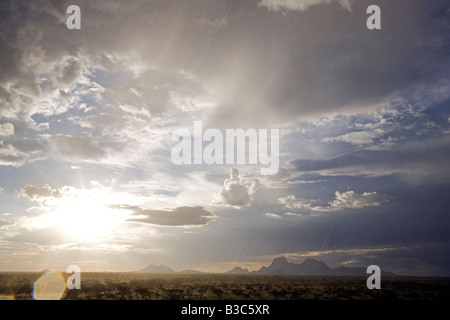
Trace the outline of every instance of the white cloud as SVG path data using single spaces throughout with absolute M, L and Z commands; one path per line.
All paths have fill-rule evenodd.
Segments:
M 311 199 L 297 198 L 293 195 L 289 195 L 285 197 L 283 197 L 278 199 L 278 203 L 282 205 L 283 205 L 284 208 L 291 209 L 311 209 L 311 204 L 312 200 Z
M 187 112 L 200 111 L 204 109 L 214 107 L 209 101 L 204 98 L 200 97 L 197 98 L 193 92 L 179 92 L 180 90 L 175 91 L 169 91 L 170 98 L 170 102 L 178 109 L 183 112 Z
M 379 194 L 376 192 L 365 192 L 361 194 L 356 193 L 353 191 L 348 191 L 343 193 L 336 191 L 335 195 L 335 199 L 329 203 L 329 210 L 356 209 L 367 207 L 379 206 L 388 200 L 388 196 Z
M 286 212 L 285 215 L 292 216 L 303 216 L 303 214 L 296 213 L 290 212 Z
M 49 123 L 48 122 L 44 122 L 42 123 L 38 123 L 40 124 L 36 125 L 35 129 L 38 131 L 46 131 L 50 129 Z
M 221 191 L 218 195 L 218 204 L 223 204 L 231 206 L 240 207 L 250 205 L 252 201 L 251 196 L 254 192 L 255 186 L 255 182 L 246 182 L 242 181 L 236 168 L 230 169 L 230 179 L 226 179 L 223 186 Z
M 364 145 L 372 144 L 375 139 L 382 137 L 385 133 L 385 131 L 381 129 L 372 130 L 352 132 L 342 135 L 334 137 L 330 137 L 322 139 L 323 142 L 331 142 L 335 141 L 346 142 L 357 146 Z
M 6 144 L 2 141 L 0 141 L 0 164 L 3 165 L 13 165 L 16 160 L 20 160 L 18 158 L 18 153 L 16 149 L 11 145 L 10 144 Z
M 265 215 L 271 218 L 277 219 L 281 219 L 282 218 L 279 214 L 271 213 L 266 213 Z
M 124 112 L 130 116 L 131 116 L 136 120 L 141 120 L 148 121 L 151 117 L 151 115 L 148 109 L 141 107 L 143 108 L 139 108 L 129 105 L 120 105 L 119 108 Z
M 388 201 L 388 196 L 374 192 L 366 192 L 359 194 L 353 191 L 342 192 L 336 191 L 334 200 L 330 201 L 327 206 L 313 205 L 319 201 L 312 199 L 297 198 L 293 195 L 289 195 L 278 199 L 278 203 L 282 204 L 286 209 L 308 209 L 314 211 L 320 211 L 324 212 L 335 211 L 340 211 L 346 209 L 359 209 L 367 207 L 372 207 L 379 206 Z M 294 215 L 296 214 L 290 213 L 288 215 Z
M 96 142 L 91 139 L 87 137 L 57 134 L 51 137 L 51 141 L 54 145 L 55 149 L 62 155 L 68 158 L 73 160 L 88 159 L 100 159 L 106 155 L 106 146 Z
M 12 166 L 17 167 L 24 165 L 25 163 L 43 158 L 46 154 L 46 145 L 37 140 L 24 138 L 26 139 L 15 140 L 14 145 L 0 140 L 0 165 Z
M 352 0 L 262 0 L 259 4 L 260 6 L 264 6 L 271 10 L 276 11 L 289 10 L 304 11 L 310 8 L 310 7 L 324 4 L 328 4 L 338 2 L 344 10 L 352 11 Z
M 14 125 L 10 123 L 3 123 L 5 124 L 0 124 L 0 136 L 10 136 L 14 135 Z
M 58 189 L 52 189 L 48 183 L 40 187 L 34 185 L 28 184 L 17 192 L 18 197 L 24 197 L 28 198 L 33 201 L 44 202 L 51 199 L 60 198 L 70 193 L 73 188 L 69 187 L 65 187 Z
M 0 228 L 2 226 L 11 224 L 11 223 L 5 220 L 0 218 Z M 4 213 L 3 215 L 5 215 Z
M 366 150 L 387 150 L 391 149 L 400 141 L 404 139 L 404 137 L 396 138 L 398 137 L 393 137 L 389 136 L 388 138 L 384 139 L 380 139 L 378 143 L 373 145 L 369 146 L 366 147 Z

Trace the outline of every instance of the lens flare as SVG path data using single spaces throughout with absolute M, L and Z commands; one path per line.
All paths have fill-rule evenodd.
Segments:
M 57 272 L 49 271 L 39 278 L 33 285 L 33 300 L 60 300 L 62 297 L 66 289 L 66 283 L 61 273 Z

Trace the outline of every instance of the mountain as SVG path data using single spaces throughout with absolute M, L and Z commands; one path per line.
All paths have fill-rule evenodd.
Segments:
M 150 265 L 146 267 L 138 271 L 138 272 L 143 273 L 173 273 L 175 272 L 171 269 L 163 265 L 158 265 L 160 266 L 154 265 Z
M 249 269 L 244 269 L 240 267 L 236 267 L 232 269 L 224 273 L 229 274 L 249 274 L 251 273 L 247 270 Z
M 204 274 L 205 272 L 194 270 L 189 269 L 177 272 L 168 267 L 167 267 L 163 265 L 159 265 L 159 266 L 152 264 L 138 271 L 140 273 L 169 273 L 188 274 Z
M 324 262 L 309 258 L 298 264 L 289 262 L 285 257 L 276 257 L 269 266 L 262 266 L 259 270 L 251 272 L 238 266 L 224 273 L 227 274 L 244 274 L 267 275 L 297 275 L 338 276 L 368 276 L 364 267 L 347 267 L 341 266 L 337 268 L 331 268 Z M 177 272 L 163 265 L 150 265 L 138 271 L 141 273 L 167 273 L 190 274 L 204 274 L 204 272 L 193 270 L 186 270 Z M 382 271 L 381 276 L 394 276 L 395 274 L 390 272 Z
M 330 275 L 330 268 L 322 261 L 318 261 L 314 259 L 307 259 L 299 264 L 292 263 L 288 262 L 285 257 L 279 257 L 275 258 L 269 267 L 262 267 L 257 271 L 253 273 L 258 274 L 263 274 L 296 275 Z
M 199 271 L 190 269 L 186 269 L 188 270 L 185 270 L 177 272 L 175 273 L 184 274 L 205 274 L 206 272 Z
M 309 258 L 298 264 L 288 262 L 285 257 L 279 257 L 274 259 L 268 267 L 264 266 L 257 271 L 249 272 L 248 270 L 237 267 L 225 273 L 228 274 L 249 274 L 272 275 L 312 275 L 345 276 L 369 276 L 366 272 L 366 268 L 358 267 L 360 268 L 347 267 L 331 268 L 324 262 Z M 381 271 L 381 275 L 389 276 L 395 275 L 394 273 Z

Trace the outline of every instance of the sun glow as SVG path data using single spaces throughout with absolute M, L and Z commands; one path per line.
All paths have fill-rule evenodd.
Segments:
M 94 241 L 98 241 L 108 237 L 120 223 L 121 221 L 117 211 L 99 203 L 94 199 L 87 198 L 85 199 L 70 200 L 60 205 L 55 213 L 57 217 L 56 224 L 60 229 L 67 233 L 70 237 L 78 240 L 90 242 Z
M 34 227 L 43 228 L 50 227 L 55 228 L 63 233 L 69 240 L 79 242 L 98 242 L 112 238 L 117 231 L 119 226 L 126 220 L 128 215 L 122 210 L 117 209 L 112 203 L 113 195 L 103 190 L 94 190 L 78 190 L 73 193 L 54 200 L 50 205 L 50 209 L 48 213 L 40 216 L 37 221 L 32 222 Z

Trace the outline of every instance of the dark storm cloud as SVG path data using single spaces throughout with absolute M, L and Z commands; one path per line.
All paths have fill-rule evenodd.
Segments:
M 195 207 L 189 207 L 185 206 L 167 210 L 152 210 L 143 208 L 138 206 L 121 205 L 116 207 L 118 208 L 132 211 L 135 216 L 140 216 L 134 219 L 128 219 L 131 221 L 163 226 L 196 226 L 208 224 L 214 217 L 212 213 L 199 206 Z
M 391 201 L 384 203 L 383 206 L 365 207 L 351 211 L 346 209 L 338 215 L 333 213 L 316 216 L 295 216 L 281 214 L 282 219 L 271 219 L 269 223 L 262 223 L 262 214 L 251 212 L 245 212 L 245 223 L 230 222 L 212 235 L 204 234 L 198 236 L 197 245 L 206 237 L 214 239 L 201 245 L 208 252 L 207 247 L 213 247 L 223 242 L 228 241 L 221 254 L 223 259 L 233 259 L 237 253 L 241 258 L 268 255 L 278 255 L 282 253 L 297 252 L 336 251 L 333 259 L 324 255 L 322 259 L 337 266 L 353 258 L 358 259 L 354 252 L 346 254 L 337 251 L 347 249 L 385 248 L 392 247 L 405 248 L 398 251 L 384 251 L 368 253 L 360 258 L 359 265 L 370 264 L 378 264 L 389 270 L 396 271 L 402 274 L 448 275 L 449 259 L 449 223 L 447 211 L 450 202 L 442 197 L 449 191 L 448 187 L 437 186 L 431 187 L 409 187 L 398 183 L 393 190 L 398 189 L 392 196 Z M 231 232 L 233 237 L 228 237 Z
M 440 181 L 444 177 L 450 176 L 450 172 L 448 166 L 442 165 L 450 160 L 450 151 L 448 147 L 450 140 L 450 136 L 445 135 L 441 136 L 406 141 L 398 144 L 392 150 L 376 151 L 363 150 L 351 152 L 347 154 L 341 155 L 328 159 L 299 159 L 290 161 L 286 167 L 288 171 L 307 172 L 321 172 L 325 174 L 358 175 L 387 175 L 396 174 L 403 175 L 417 181 Z
M 304 6 L 286 1 L 287 14 L 276 11 L 282 4 L 276 1 L 240 1 L 208 2 L 198 0 L 187 3 L 183 1 L 161 2 L 130 1 L 126 3 L 115 1 L 105 3 L 79 2 L 82 13 L 82 29 L 75 31 L 67 30 L 65 23 L 67 2 L 37 1 L 30 5 L 23 2 L 4 2 L 1 7 L 6 14 L 2 24 L 0 62 L 3 71 L 0 77 L 0 111 L 3 115 L 22 119 L 26 127 L 37 128 L 30 117 L 38 113 L 47 117 L 73 110 L 81 103 L 80 99 L 95 96 L 95 100 L 114 106 L 128 104 L 152 114 L 168 113 L 180 117 L 187 112 L 213 106 L 202 117 L 216 127 L 260 123 L 273 125 L 313 115 L 322 115 L 349 108 L 367 112 L 373 105 L 427 85 L 429 90 L 447 80 L 448 58 L 444 51 L 448 40 L 448 25 L 444 21 L 448 14 L 438 4 L 431 10 L 421 1 L 378 2 L 382 9 L 382 30 L 370 31 L 365 26 L 367 2 L 329 1 L 306 2 Z M 78 138 L 60 134 L 50 139 L 62 156 L 74 159 L 99 159 L 124 148 L 107 146 L 100 139 L 120 139 L 107 131 L 112 126 L 117 130 L 135 126 L 136 120 L 123 110 L 115 107 L 112 112 L 94 112 L 80 122 L 79 117 L 68 117 L 77 125 L 89 123 L 91 131 Z M 4 164 L 22 165 L 30 160 L 43 158 L 48 152 L 44 149 L 38 157 L 18 157 L 13 151 L 21 149 L 12 143 L 9 150 L 3 149 Z M 384 132 L 378 129 L 365 133 L 366 141 Z M 355 139 L 354 133 L 333 139 Z M 104 81 L 97 75 L 105 73 Z
M 7 2 L 2 4 L 4 11 L 9 13 L 2 22 L 5 27 L 2 39 L 3 48 L 0 60 L 3 72 L 0 80 L 5 110 L 23 108 L 26 101 L 44 95 L 45 87 L 39 76 L 48 66 L 55 70 L 55 76 L 50 79 L 55 89 L 69 87 L 78 79 L 83 65 L 95 65 L 110 69 L 121 58 L 129 56 L 156 66 L 170 74 L 184 69 L 206 84 L 220 107 L 214 110 L 212 119 L 224 119 L 223 115 L 236 122 L 282 122 L 314 114 L 322 114 L 347 108 L 364 109 L 411 89 L 418 89 L 427 84 L 437 84 L 447 77 L 449 59 L 445 49 L 448 44 L 449 25 L 444 23 L 448 14 L 437 3 L 432 12 L 424 1 L 377 1 L 382 10 L 382 30 L 369 31 L 364 24 L 367 17 L 365 10 L 371 1 L 357 1 L 352 4 L 352 12 L 320 0 L 306 11 L 290 11 L 285 15 L 260 5 L 258 1 L 240 2 L 234 1 L 216 2 L 194 1 L 152 2 L 136 1 L 100 3 L 92 2 L 79 2 L 82 12 L 82 29 L 72 33 L 64 27 L 66 15 L 64 2 L 38 1 L 27 7 L 23 2 Z M 179 87 L 174 81 L 169 79 L 167 91 L 158 93 L 165 99 L 155 102 L 155 107 L 168 99 L 169 91 Z M 190 97 L 199 93 L 196 89 L 188 93 Z
M 290 12 L 285 16 L 277 12 L 261 13 L 238 23 L 244 26 L 240 35 L 234 34 L 230 44 L 242 41 L 239 52 L 240 78 L 238 72 L 232 74 L 239 82 L 230 96 L 236 98 L 227 106 L 218 110 L 222 117 L 229 116 L 239 121 L 251 110 L 260 115 L 257 119 L 269 117 L 272 123 L 280 119 L 299 118 L 317 114 L 347 110 L 370 111 L 373 105 L 403 94 L 414 88 L 418 89 L 431 83 L 437 84 L 448 77 L 448 56 L 445 49 L 449 42 L 449 25 L 443 22 L 448 12 L 436 16 L 428 14 L 427 3 L 413 1 L 378 1 L 383 13 L 382 29 L 372 33 L 365 27 L 366 9 L 370 2 L 356 1 L 353 12 L 337 9 L 333 6 L 316 6 L 305 12 Z M 249 36 L 259 41 L 243 44 L 243 38 Z M 265 23 L 260 25 L 256 22 L 264 17 Z

